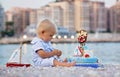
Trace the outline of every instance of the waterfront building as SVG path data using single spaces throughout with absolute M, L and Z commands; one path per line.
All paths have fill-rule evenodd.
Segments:
M 54 15 L 58 15 L 57 16 L 59 19 L 60 20 L 56 20 L 60 23 L 63 23 L 61 25 L 59 24 L 59 26 L 63 26 L 63 27 L 68 29 L 70 33 L 71 32 L 74 32 L 75 30 L 74 17 L 74 5 L 72 1 L 64 0 L 58 0 L 58 1 L 48 4 L 49 6 L 53 7 Z M 54 8 L 57 7 L 56 9 Z M 56 12 L 54 11 L 57 10 Z M 61 13 L 58 13 L 59 12 Z M 59 16 L 60 17 L 58 17 L 58 16 Z M 54 19 L 55 21 L 55 18 Z
M 5 18 L 4 9 L 0 3 L 0 32 L 4 30 L 5 29 L 5 25 L 4 27 L 5 24 L 5 20 L 4 22 Z
M 30 14 L 29 19 L 29 24 L 37 24 L 37 10 L 36 9 L 32 9 L 31 8 L 30 12 L 29 16 Z
M 106 25 L 107 19 L 106 20 L 107 15 L 106 10 L 104 2 L 97 1 L 83 0 L 57 0 L 54 2 L 50 3 L 47 5 L 40 8 L 36 10 L 34 9 L 30 9 L 18 8 L 16 7 L 11 9 L 9 13 L 8 14 L 7 21 L 12 20 L 14 23 L 14 29 L 16 34 L 18 34 L 23 33 L 25 28 L 29 25 L 32 24 L 36 24 L 42 20 L 42 19 L 47 18 L 53 21 L 57 26 L 61 26 L 68 29 L 68 30 L 71 34 L 72 32 L 75 33 L 75 31 L 80 31 L 78 30 L 84 29 L 88 31 L 88 32 L 93 31 L 91 32 L 96 32 L 96 30 L 102 31 L 106 31 L 107 29 L 107 23 Z
M 103 32 L 107 30 L 107 14 L 104 2 L 98 1 L 82 0 L 56 0 L 56 2 L 51 3 L 47 4 L 51 7 L 61 7 L 61 10 L 58 11 L 62 13 L 63 14 L 57 14 L 58 17 L 58 15 L 62 18 L 63 26 L 68 29 L 68 30 L 72 32 L 74 31 L 78 31 L 82 29 L 84 29 L 88 31 L 88 32 L 93 31 L 91 32 L 96 32 L 96 30 L 102 31 Z M 52 14 L 56 14 L 54 13 L 53 12 L 55 11 L 53 11 L 52 10 Z M 60 20 L 59 21 L 60 23 Z
M 64 1 L 62 2 L 57 2 L 49 3 L 49 4 L 45 6 L 40 8 L 40 10 L 39 8 L 37 13 L 38 17 L 38 22 L 45 18 L 47 18 L 53 21 L 54 21 L 54 22 L 57 26 L 61 26 L 68 29 L 69 31 L 74 32 L 75 31 L 74 22 L 74 13 L 73 6 L 72 2 L 70 7 L 70 4 L 68 2 Z
M 5 14 L 5 21 L 9 21 L 7 22 L 13 21 L 13 15 L 11 11 L 6 11 Z
M 20 8 L 18 7 L 14 7 L 10 9 L 6 12 L 6 22 L 9 21 L 13 21 L 14 25 L 14 29 L 15 35 L 19 36 L 23 34 L 24 29 L 29 25 L 30 21 L 29 18 L 30 20 L 29 16 L 30 12 L 31 9 Z
M 37 12 L 37 22 L 39 22 L 46 18 L 52 20 L 52 16 L 51 18 L 52 14 L 52 8 L 47 5 L 45 6 L 44 6 L 38 9 Z
M 57 7 L 52 7 L 50 8 L 54 9 L 52 13 L 52 19 L 57 26 L 63 26 L 63 9 L 59 6 L 55 6 Z
M 109 21 L 109 25 L 111 32 L 120 32 L 120 0 L 117 0 L 116 4 L 109 8 L 109 18 L 110 16 Z
M 102 32 L 106 32 L 107 30 L 107 8 L 106 10 L 104 2 L 98 1 L 100 2 L 96 1 L 91 1 L 90 4 L 90 31 L 93 32 L 99 31 Z
M 78 31 L 82 29 L 84 29 L 88 31 L 90 31 L 90 4 L 89 0 L 74 0 L 74 4 L 75 12 L 74 14 L 75 16 L 74 20 L 75 18 L 75 27 L 76 31 Z

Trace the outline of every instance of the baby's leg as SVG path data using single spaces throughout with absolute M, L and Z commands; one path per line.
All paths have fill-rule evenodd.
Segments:
M 59 57 L 55 56 L 53 57 L 60 62 L 68 62 L 67 59 L 66 57 L 64 60 L 61 60 Z
M 66 62 L 59 62 L 58 60 L 54 60 L 54 62 L 53 60 L 54 66 L 63 66 L 70 67 L 75 65 L 75 62 L 68 63 Z

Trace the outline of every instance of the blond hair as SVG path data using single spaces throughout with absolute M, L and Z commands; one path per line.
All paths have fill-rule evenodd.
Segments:
M 37 26 L 37 30 L 36 28 L 37 32 L 37 34 L 43 31 L 47 31 L 51 28 L 55 28 L 56 31 L 56 26 L 57 25 L 53 24 L 53 22 L 48 19 L 45 19 L 40 22 L 39 23 Z

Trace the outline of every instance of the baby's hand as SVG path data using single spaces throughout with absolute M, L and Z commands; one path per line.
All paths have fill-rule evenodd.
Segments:
M 59 49 L 57 55 L 58 57 L 61 56 L 62 53 Z
M 61 56 L 62 52 L 60 50 L 54 49 L 53 51 L 54 55 L 57 55 L 58 57 Z

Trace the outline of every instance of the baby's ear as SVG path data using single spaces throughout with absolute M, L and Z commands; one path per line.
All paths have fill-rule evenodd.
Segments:
M 43 29 L 42 34 L 45 32 Z

